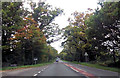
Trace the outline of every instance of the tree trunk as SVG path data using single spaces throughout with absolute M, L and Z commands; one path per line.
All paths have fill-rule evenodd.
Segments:
M 113 60 L 114 64 L 116 62 L 116 58 L 114 50 L 113 52 Z

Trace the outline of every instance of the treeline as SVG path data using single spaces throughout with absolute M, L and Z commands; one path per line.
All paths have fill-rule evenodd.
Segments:
M 75 12 L 72 14 L 74 17 L 74 19 L 69 18 L 68 20 L 69 22 L 69 26 L 68 26 L 63 29 L 64 33 L 63 38 L 64 36 L 65 41 L 62 44 L 63 48 L 64 47 L 63 51 L 59 54 L 60 57 L 65 60 L 72 61 L 84 62 L 86 61 L 86 57 L 88 58 L 87 61 L 94 63 L 101 62 L 108 65 L 109 66 L 119 66 L 120 62 L 120 2 L 103 2 L 105 3 L 100 3 L 98 4 L 102 7 L 101 8 L 97 8 L 95 11 L 89 8 L 88 7 L 88 11 L 84 12 Z M 88 54 L 88 56 L 84 55 L 87 54 Z
M 58 54 L 56 49 L 54 49 L 51 45 L 50 47 L 50 43 L 54 41 L 53 39 L 48 39 L 52 36 L 55 36 L 60 34 L 60 32 L 57 24 L 52 23 L 52 20 L 60 14 L 62 13 L 62 10 L 58 8 L 52 8 L 52 6 L 47 4 L 44 2 L 35 3 L 31 1 L 32 2 L 29 2 L 30 7 L 29 8 L 25 8 L 23 4 L 25 2 L 2 2 L 2 65 L 5 66 L 10 66 L 11 64 L 24 65 L 30 65 L 35 63 L 36 58 L 38 59 L 36 63 L 47 62 L 56 58 L 57 54 Z M 53 33 L 56 32 L 56 34 Z

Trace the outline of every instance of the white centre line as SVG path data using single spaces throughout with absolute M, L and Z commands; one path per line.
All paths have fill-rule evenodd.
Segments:
M 48 67 L 49 66 L 45 67 L 48 68 Z
M 33 75 L 36 76 L 37 76 L 37 74 Z
M 41 73 L 41 71 L 37 72 L 40 73 Z

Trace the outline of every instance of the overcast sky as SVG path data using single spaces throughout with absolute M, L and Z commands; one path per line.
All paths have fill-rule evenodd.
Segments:
M 46 0 L 46 3 L 48 3 L 54 7 L 60 8 L 64 10 L 65 16 L 64 14 L 55 18 L 55 21 L 52 21 L 56 23 L 60 26 L 61 29 L 67 26 L 68 25 L 68 21 L 67 21 L 70 16 L 71 18 L 71 14 L 76 11 L 80 12 L 84 12 L 85 11 L 89 8 L 93 9 L 97 8 L 98 4 L 97 6 L 98 0 Z M 54 48 L 58 50 L 59 54 L 61 52 L 63 48 L 60 47 L 61 43 L 63 40 L 60 40 L 51 44 Z

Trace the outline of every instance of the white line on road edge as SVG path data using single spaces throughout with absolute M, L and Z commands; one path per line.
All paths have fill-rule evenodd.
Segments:
M 36 76 L 37 76 L 37 74 L 33 75 Z
M 40 73 L 41 73 L 41 71 L 37 72 Z
M 77 72 L 80 72 L 78 71 L 71 67 L 71 69 Z
M 85 72 L 87 71 L 77 68 L 78 69 Z

